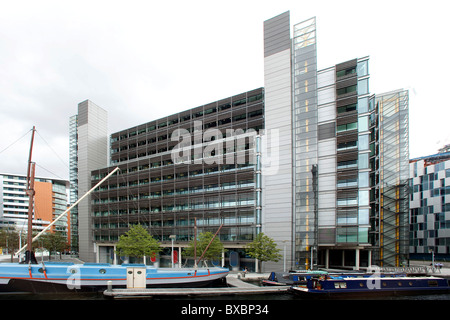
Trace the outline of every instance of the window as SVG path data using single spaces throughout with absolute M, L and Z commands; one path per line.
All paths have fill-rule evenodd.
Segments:
M 353 67 L 349 68 L 342 70 L 336 72 L 336 77 L 340 77 L 352 74 L 355 74 L 356 72 L 356 67 Z
M 361 169 L 365 169 L 369 168 L 369 154 L 365 153 L 361 153 L 363 154 L 359 154 L 358 159 L 358 167 Z
M 360 172 L 358 176 L 359 183 L 359 187 L 369 187 L 369 172 Z
M 337 146 L 337 150 L 340 151 L 356 148 L 357 148 L 357 141 L 348 141 L 350 142 L 339 143 Z
M 359 209 L 359 214 L 358 218 L 359 220 L 359 224 L 369 224 L 369 209 Z
M 369 101 L 367 97 L 363 98 L 358 100 L 358 113 L 363 113 L 368 112 L 369 108 Z
M 365 227 L 362 227 L 358 228 L 358 242 L 361 243 L 368 243 L 369 241 L 368 236 L 368 232 L 369 228 Z
M 253 96 L 248 97 L 248 102 L 252 102 L 254 101 L 261 100 L 262 98 L 262 94 L 258 94 Z
M 246 100 L 248 99 L 244 98 L 243 99 L 237 100 L 233 102 L 233 106 L 238 106 L 244 104 L 246 104 Z
M 356 111 L 357 107 L 357 104 L 352 104 L 350 105 L 339 107 L 337 109 L 338 114 L 347 112 Z
M 337 132 L 341 132 L 346 131 L 353 130 L 357 129 L 357 122 L 353 122 L 355 123 L 351 123 L 340 125 L 337 126 Z
M 358 204 L 361 206 L 368 206 L 369 204 L 369 191 L 367 190 L 361 190 L 360 192 L 359 190 L 359 195 Z
M 347 161 L 342 161 L 337 163 L 337 168 L 339 169 L 343 169 L 357 167 L 357 160 L 351 160 Z
M 231 104 L 230 103 L 226 103 L 226 104 L 221 105 L 218 107 L 219 111 L 225 110 L 231 108 Z
M 239 121 L 245 119 L 246 119 L 246 114 L 244 113 L 245 114 L 238 115 L 233 117 L 233 121 Z
M 356 92 L 357 88 L 357 86 L 355 85 L 347 87 L 344 88 L 338 89 L 337 90 L 337 95 L 341 95 L 353 92 Z
M 369 88 L 368 79 L 358 80 L 358 95 L 361 95 L 369 93 Z
M 361 150 L 368 150 L 369 148 L 369 135 L 360 135 L 358 141 L 358 149 Z
M 369 130 L 368 129 L 368 116 L 363 116 L 365 117 L 359 117 L 358 120 L 358 131 L 360 132 Z
M 368 60 L 364 60 L 366 61 L 362 61 L 358 62 L 357 67 L 357 73 L 358 77 L 360 77 L 365 76 L 369 74 L 368 71 Z

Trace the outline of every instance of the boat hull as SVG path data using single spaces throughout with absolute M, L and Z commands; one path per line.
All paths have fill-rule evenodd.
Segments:
M 39 293 L 91 291 L 96 291 L 103 290 L 107 287 L 109 282 L 114 287 L 120 288 L 127 287 L 127 271 L 129 272 L 131 268 L 140 268 L 145 271 L 145 287 L 199 287 L 219 283 L 224 283 L 229 270 L 225 268 L 209 268 L 189 269 L 181 268 L 177 269 L 165 268 L 157 268 L 141 265 L 120 265 L 98 264 L 72 264 L 68 263 L 54 264 L 50 264 L 46 263 L 44 267 L 42 264 L 33 265 L 13 264 L 0 264 L 0 291 L 7 291 L 11 292 L 15 291 Z
M 407 296 L 437 294 L 450 293 L 450 288 L 446 279 L 431 277 L 401 277 L 388 279 L 386 278 L 346 279 L 315 281 L 311 281 L 305 286 L 292 286 L 289 290 L 290 292 L 305 298 L 312 299 L 350 299 L 373 298 L 396 296 Z

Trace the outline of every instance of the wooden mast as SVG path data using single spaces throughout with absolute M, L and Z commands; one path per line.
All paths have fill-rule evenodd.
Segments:
M 24 263 L 37 263 L 32 250 L 32 224 L 33 218 L 34 200 L 35 192 L 34 188 L 35 170 L 35 164 L 32 160 L 32 154 L 34 139 L 35 131 L 35 126 L 33 126 L 30 147 L 28 163 L 27 174 L 27 182 L 26 193 L 29 197 L 28 212 L 28 221 L 27 244 L 27 250 L 25 259 Z

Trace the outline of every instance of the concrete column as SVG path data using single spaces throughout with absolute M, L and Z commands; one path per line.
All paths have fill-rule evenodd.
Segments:
M 325 268 L 328 269 L 329 269 L 329 249 L 326 249 L 325 262 Z
M 226 266 L 225 265 L 225 253 L 223 249 L 222 251 L 221 266 L 222 267 Z
M 359 270 L 360 268 L 360 249 L 356 249 L 355 254 L 355 270 Z
M 345 265 L 345 250 L 342 250 L 342 267 L 346 266 Z

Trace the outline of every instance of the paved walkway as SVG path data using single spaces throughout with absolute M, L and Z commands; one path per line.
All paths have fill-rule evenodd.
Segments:
M 210 288 L 153 288 L 131 289 L 108 289 L 103 292 L 105 296 L 116 298 L 148 298 L 154 296 L 202 296 L 225 295 L 237 295 L 260 294 L 271 293 L 271 294 L 287 292 L 290 286 L 261 287 L 238 279 L 237 274 L 232 274 L 227 276 L 227 281 L 228 287 Z M 256 279 L 262 274 L 253 274 L 251 278 Z

